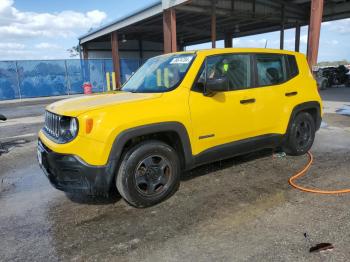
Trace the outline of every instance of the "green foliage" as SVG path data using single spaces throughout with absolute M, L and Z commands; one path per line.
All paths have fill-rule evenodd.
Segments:
M 74 47 L 67 49 L 67 53 L 68 51 L 70 55 L 70 57 L 74 57 L 79 56 L 79 45 L 75 46 L 72 46 Z
M 350 63 L 350 62 L 345 59 L 344 60 L 336 61 L 326 61 L 320 62 L 316 65 L 319 66 L 323 67 L 328 66 L 334 66 L 345 65 L 349 65 Z

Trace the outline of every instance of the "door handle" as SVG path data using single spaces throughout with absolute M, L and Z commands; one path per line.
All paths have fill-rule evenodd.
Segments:
M 255 98 L 250 98 L 252 99 L 240 100 L 241 105 L 242 104 L 248 104 L 255 103 L 256 99 L 255 101 Z
M 289 92 L 285 93 L 285 96 L 290 97 L 290 96 L 294 96 L 298 94 L 298 92 L 294 91 L 293 92 Z

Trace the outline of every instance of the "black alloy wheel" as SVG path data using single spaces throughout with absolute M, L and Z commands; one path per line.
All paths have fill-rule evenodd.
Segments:
M 163 157 L 159 155 L 151 155 L 140 161 L 136 169 L 134 174 L 136 182 L 137 189 L 140 194 L 147 196 L 151 196 L 159 194 L 163 192 L 168 188 L 171 181 L 170 177 L 171 177 L 173 171 L 171 166 L 168 160 Z
M 154 205 L 163 201 L 172 195 L 177 190 L 180 181 L 181 169 L 178 152 L 169 145 L 161 141 L 153 140 L 145 141 L 130 148 L 124 155 L 116 177 L 116 186 L 121 196 L 130 204 L 136 207 L 145 207 Z
M 307 112 L 301 112 L 295 116 L 290 125 L 290 127 L 286 135 L 286 141 L 284 142 L 283 149 L 287 154 L 292 155 L 302 155 L 308 152 L 312 146 L 314 141 L 316 129 L 315 131 L 315 121 L 313 117 Z
M 297 150 L 303 150 L 306 146 L 310 144 L 310 141 L 312 137 L 311 128 L 310 122 L 307 120 L 301 120 L 296 127 L 296 144 Z

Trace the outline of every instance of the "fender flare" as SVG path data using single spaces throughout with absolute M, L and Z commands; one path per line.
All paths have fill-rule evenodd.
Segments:
M 185 127 L 182 123 L 178 122 L 164 122 L 160 123 L 157 123 L 140 126 L 124 130 L 116 137 L 113 143 L 112 148 L 110 152 L 109 158 L 109 162 L 116 162 L 116 168 L 119 164 L 121 159 L 121 155 L 126 144 L 130 139 L 144 135 L 148 135 L 156 133 L 165 132 L 175 132 L 180 138 L 181 143 L 185 162 L 185 168 L 191 167 L 193 163 L 193 159 L 191 145 L 188 133 Z
M 320 106 L 319 102 L 315 101 L 310 101 L 298 105 L 294 107 L 291 114 L 286 132 L 287 135 L 289 130 L 292 122 L 295 117 L 299 112 L 304 111 L 310 109 L 315 109 L 316 111 L 316 115 L 315 124 L 316 130 L 319 130 L 322 121 L 321 114 Z

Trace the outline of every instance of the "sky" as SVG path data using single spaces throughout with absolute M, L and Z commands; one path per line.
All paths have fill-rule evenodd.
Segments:
M 64 0 L 0 0 L 0 60 L 54 59 L 61 59 L 70 58 L 67 49 L 78 44 L 78 37 L 86 33 L 89 29 L 101 26 L 138 9 L 155 2 L 154 0 Z M 350 38 L 350 19 L 345 19 L 332 22 L 322 23 L 319 56 L 319 61 L 350 60 L 350 49 L 348 45 Z M 279 32 L 274 32 L 249 37 L 235 38 L 233 42 L 234 47 L 264 47 L 266 43 L 268 48 L 279 48 Z M 294 50 L 294 30 L 287 30 L 285 34 L 285 49 Z M 307 32 L 307 27 L 303 27 L 301 31 L 301 52 L 306 52 Z M 210 43 L 187 47 L 188 49 L 210 48 Z M 223 41 L 218 41 L 217 47 L 223 47 Z

